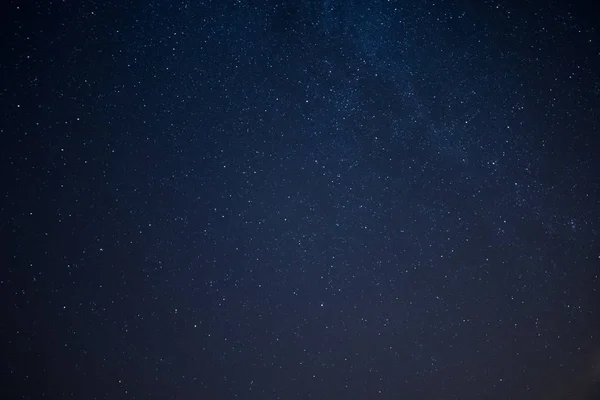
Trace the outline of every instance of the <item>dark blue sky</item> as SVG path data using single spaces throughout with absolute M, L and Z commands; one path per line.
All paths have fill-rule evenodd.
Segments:
M 562 1 L 369 2 L 357 1 L 274 2 L 150 1 L 8 2 L 1 18 L 0 173 L 0 267 L 2 381 L 9 398 L 146 399 L 594 399 L 599 397 L 600 365 L 600 161 L 600 39 L 593 7 Z

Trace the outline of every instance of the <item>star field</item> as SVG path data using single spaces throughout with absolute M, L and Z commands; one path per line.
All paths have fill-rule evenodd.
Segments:
M 573 2 L 327 1 L 136 2 L 8 2 L 2 17 L 0 182 L 4 191 L 0 203 L 1 374 L 6 398 L 171 399 L 595 399 L 600 397 L 600 162 L 600 39 L 593 6 Z

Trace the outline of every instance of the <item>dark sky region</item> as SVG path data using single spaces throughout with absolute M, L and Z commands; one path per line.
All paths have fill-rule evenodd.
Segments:
M 600 393 L 600 36 L 595 5 L 565 1 L 146 1 L 5 1 L 1 17 L 0 160 L 0 324 L 2 399 L 545 399 L 599 399 Z

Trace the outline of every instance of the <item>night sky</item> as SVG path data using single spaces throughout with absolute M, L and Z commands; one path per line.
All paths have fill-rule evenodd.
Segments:
M 0 72 L 0 324 L 2 399 L 74 398 L 79 399 L 600 399 L 600 33 L 597 8 L 566 1 L 256 1 L 106 1 L 6 1 L 0 19 Z

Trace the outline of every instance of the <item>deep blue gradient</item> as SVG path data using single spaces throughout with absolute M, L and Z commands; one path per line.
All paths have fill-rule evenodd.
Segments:
M 0 225 L 1 375 L 8 398 L 149 399 L 596 399 L 600 377 L 600 82 L 600 37 L 593 8 L 563 1 L 372 2 L 355 0 L 275 2 L 217 1 L 157 1 L 9 2 L 2 16 L 0 117 Z

